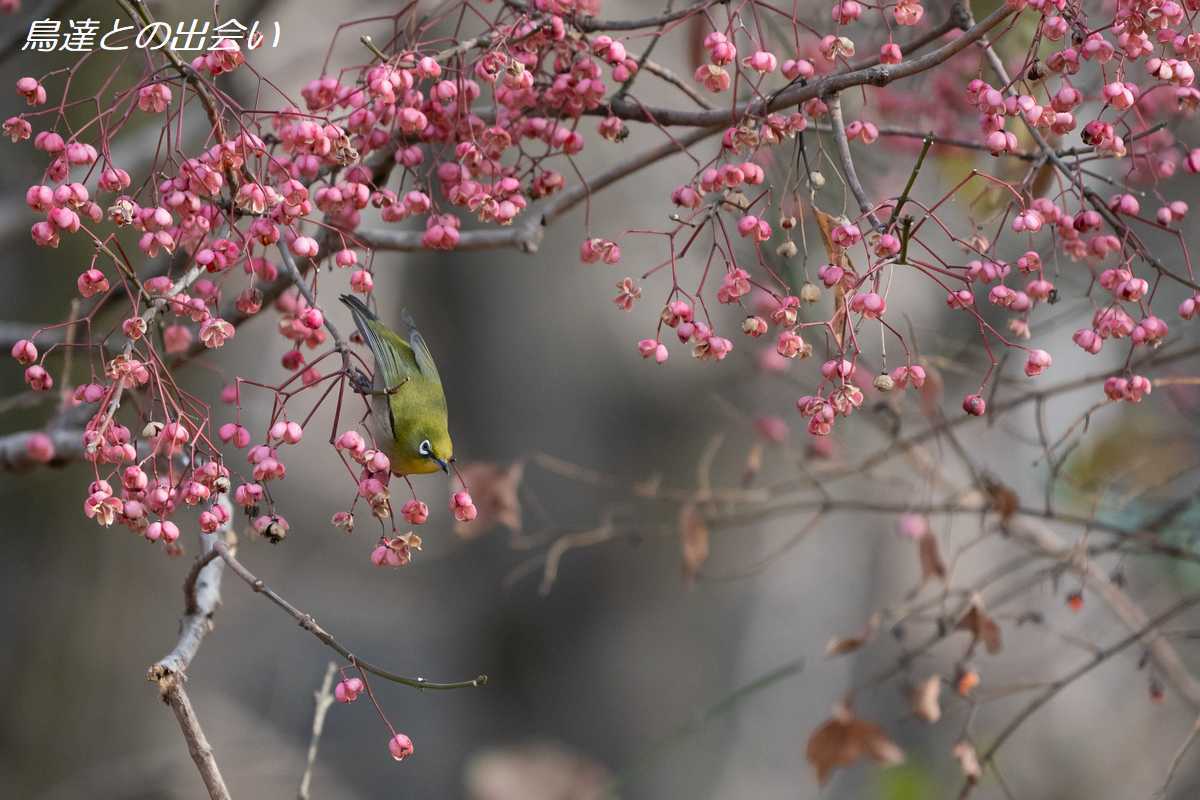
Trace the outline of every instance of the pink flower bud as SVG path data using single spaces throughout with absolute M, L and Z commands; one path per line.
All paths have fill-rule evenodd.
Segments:
M 477 509 L 473 502 L 469 493 L 465 490 L 454 493 L 450 499 L 450 509 L 457 521 L 465 523 L 474 520 L 477 515 Z
M 167 544 L 174 543 L 180 537 L 180 532 L 177 526 L 172 522 L 168 520 L 152 522 L 147 528 L 144 535 L 147 540 L 153 542 L 159 541 L 160 537 Z
M 428 520 L 429 512 L 428 506 L 424 502 L 414 499 L 406 502 L 401 509 L 401 514 L 408 523 L 414 525 L 419 525 L 423 524 Z
M 401 761 L 413 754 L 414 750 L 412 741 L 407 735 L 400 733 L 396 733 L 389 741 L 388 745 L 389 751 L 393 759 L 397 761 Z
M 364 691 L 365 687 L 363 681 L 359 678 L 356 677 L 340 681 L 336 686 L 334 692 L 335 698 L 337 702 L 347 704 L 355 701 L 360 693 Z
M 1044 350 L 1039 349 L 1029 350 L 1028 357 L 1024 368 L 1025 374 L 1030 377 L 1039 375 L 1049 368 L 1052 362 L 1050 354 Z
M 975 416 L 982 416 L 986 411 L 986 400 L 979 394 L 969 394 L 964 397 L 962 405 L 964 411 L 970 415 Z
M 745 66 L 762 74 L 774 72 L 778 65 L 777 57 L 768 51 L 763 50 L 759 50 L 743 60 Z
M 648 359 L 652 357 L 660 364 L 665 362 L 669 356 L 667 349 L 662 343 L 654 339 L 644 339 L 639 341 L 638 346 L 639 351 L 643 357 Z
M 1103 339 L 1097 331 L 1089 328 L 1081 328 L 1075 332 L 1072 338 L 1075 344 L 1088 353 L 1094 355 L 1100 352 L 1103 344 Z
M 34 364 L 28 367 L 25 371 L 25 381 L 33 391 L 49 391 L 53 386 L 53 378 L 42 366 Z
M 792 81 L 802 78 L 811 78 L 815 73 L 815 69 L 812 63 L 806 59 L 789 59 L 784 61 L 782 68 L 782 72 L 785 78 Z
M 36 347 L 29 339 L 20 339 L 13 346 L 11 352 L 12 357 L 20 364 L 24 366 L 28 366 L 36 361 L 38 357 L 38 352 Z
M 900 46 L 892 42 L 888 42 L 881 46 L 880 53 L 880 62 L 884 64 L 897 64 L 901 63 L 903 56 Z

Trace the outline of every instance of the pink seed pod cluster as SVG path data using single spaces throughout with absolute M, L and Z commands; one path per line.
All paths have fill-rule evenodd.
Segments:
M 335 298 L 346 292 L 373 306 L 387 251 L 423 251 L 428 258 L 503 247 L 536 259 L 552 225 L 566 225 L 581 284 L 602 277 L 599 305 L 620 311 L 619 357 L 654 381 L 714 369 L 739 386 L 757 369 L 777 406 L 751 410 L 744 429 L 760 462 L 791 450 L 826 461 L 852 449 L 865 409 L 993 417 L 1025 392 L 1041 394 L 1072 361 L 1100 355 L 1090 388 L 1095 404 L 1151 404 L 1179 388 L 1156 360 L 1193 332 L 1200 301 L 1187 227 L 1200 164 L 1187 121 L 1200 110 L 1198 0 L 1124 0 L 1081 7 L 1066 0 L 1006 0 L 971 20 L 965 3 L 831 1 L 802 16 L 777 2 L 676 3 L 663 19 L 606 25 L 602 0 L 448 1 L 429 25 L 408 5 L 395 12 L 397 38 L 347 60 L 336 51 L 308 66 L 298 95 L 283 94 L 257 61 L 262 41 L 223 39 L 185 58 L 150 48 L 135 60 L 93 51 L 66 68 L 17 78 L 2 133 L 38 174 L 14 199 L 63 311 L 51 325 L 10 338 L 12 380 L 48 418 L 12 440 L 11 459 L 20 466 L 83 461 L 70 500 L 88 521 L 171 557 L 237 529 L 282 546 L 310 535 L 305 521 L 282 505 L 280 485 L 316 459 L 339 475 L 345 499 L 329 517 L 339 544 L 359 533 L 357 566 L 401 569 L 418 556 L 422 532 L 495 518 L 496 494 L 455 474 L 445 510 L 418 499 L 422 477 L 406 442 L 377 440 L 369 393 L 381 385 Z M 897 533 L 928 553 L 937 519 L 914 511 L 899 516 Z M 647 56 L 660 37 L 694 55 L 678 76 Z M 264 354 L 256 374 L 230 376 L 216 403 L 202 382 L 239 364 Z M 366 673 L 338 681 L 333 697 L 346 705 L 370 689 Z M 414 753 L 411 739 L 389 727 L 388 753 L 399 762 Z M 968 356 L 956 371 L 938 369 L 943 338 Z M 965 165 L 952 181 L 932 161 L 952 154 Z M 232 103 L 241 83 L 255 87 L 252 109 Z M 91 97 L 74 77 L 83 69 L 104 91 Z M 137 147 L 136 127 L 159 136 L 161 147 Z M 593 203 L 601 190 L 638 202 Z M 1055 323 L 1075 308 L 1085 309 L 1068 327 Z M 442 20 L 469 19 L 469 36 Z

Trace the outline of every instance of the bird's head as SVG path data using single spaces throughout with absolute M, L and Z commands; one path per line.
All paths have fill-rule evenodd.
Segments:
M 449 465 L 453 460 L 453 445 L 447 430 L 443 429 L 437 430 L 418 432 L 417 436 L 416 453 L 416 458 L 425 459 L 444 472 L 449 472 Z

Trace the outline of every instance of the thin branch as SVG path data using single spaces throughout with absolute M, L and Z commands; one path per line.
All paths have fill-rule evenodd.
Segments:
M 419 689 L 446 690 L 481 687 L 487 684 L 488 677 L 482 674 L 473 679 L 449 683 L 430 682 L 421 677 L 412 678 L 399 675 L 372 664 L 356 656 L 339 642 L 310 615 L 300 610 L 273 590 L 246 568 L 223 542 L 215 542 L 214 547 L 233 573 L 243 580 L 254 591 L 264 596 L 298 622 L 301 628 L 313 634 L 316 638 L 355 665 L 386 680 Z
M 0 325 L 0 351 L 7 352 L 21 339 L 28 339 L 34 331 L 43 330 L 37 338 L 39 348 L 64 342 L 66 327 L 52 328 L 46 325 L 9 321 L 2 321 Z
M 335 698 L 332 690 L 334 678 L 338 671 L 338 665 L 334 662 L 329 662 L 321 686 L 314 694 L 315 705 L 311 736 L 307 754 L 306 767 L 300 783 L 297 796 L 298 800 L 309 800 L 309 794 L 312 775 L 318 750 L 319 742 L 322 734 L 327 713 Z
M 980 764 L 986 766 L 994 757 L 997 751 L 1018 728 L 1027 719 L 1073 682 L 1107 661 L 1111 657 L 1142 640 L 1146 635 L 1180 613 L 1200 603 L 1200 591 L 1185 596 L 1127 636 L 1113 644 L 1100 650 L 1090 659 L 1075 669 L 1055 680 L 1040 694 L 1011 719 L 992 744 L 980 757 Z M 960 791 L 959 800 L 964 800 L 975 786 L 974 782 L 968 780 Z
M 1187 752 L 1200 734 L 1200 717 L 1198 717 L 1190 729 L 1188 734 L 1177 750 L 1169 766 L 1162 787 L 1155 793 L 1154 798 L 1166 798 L 1171 783 Z
M 579 16 L 571 23 L 579 30 L 586 33 L 604 31 L 628 31 L 660 27 L 693 15 L 715 5 L 728 3 L 730 0 L 700 0 L 685 8 L 651 17 L 633 20 L 604 20 L 589 16 Z
M 692 100 L 701 108 L 707 110 L 711 110 L 715 108 L 694 87 L 685 80 L 666 67 L 649 58 L 640 59 L 641 68 L 653 75 L 677 88 Z
M 745 698 L 775 685 L 803 671 L 805 663 L 803 658 L 797 658 L 786 663 L 733 690 L 710 705 L 698 711 L 687 721 L 661 739 L 644 749 L 638 759 L 629 767 L 614 777 L 601 796 L 605 797 L 616 797 L 618 789 L 665 751 L 702 728 L 709 721 L 729 711 Z
M 1030 544 L 1043 553 L 1059 559 L 1069 564 L 1071 569 L 1084 577 L 1085 583 L 1095 591 L 1129 629 L 1145 633 L 1158 624 L 1151 622 L 1145 612 L 1091 560 L 1081 556 L 1078 550 L 1067 545 L 1052 531 L 1044 525 L 1026 519 L 1010 523 L 1009 532 L 1016 538 Z M 1174 645 L 1164 636 L 1155 636 L 1147 646 L 1150 655 L 1172 687 L 1196 710 L 1200 710 L 1200 683 L 1191 673 Z

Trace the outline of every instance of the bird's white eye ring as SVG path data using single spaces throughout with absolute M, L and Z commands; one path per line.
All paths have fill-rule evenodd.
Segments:
M 419 454 L 426 457 L 430 456 L 432 453 L 431 442 L 427 439 L 421 442 L 418 448 Z

